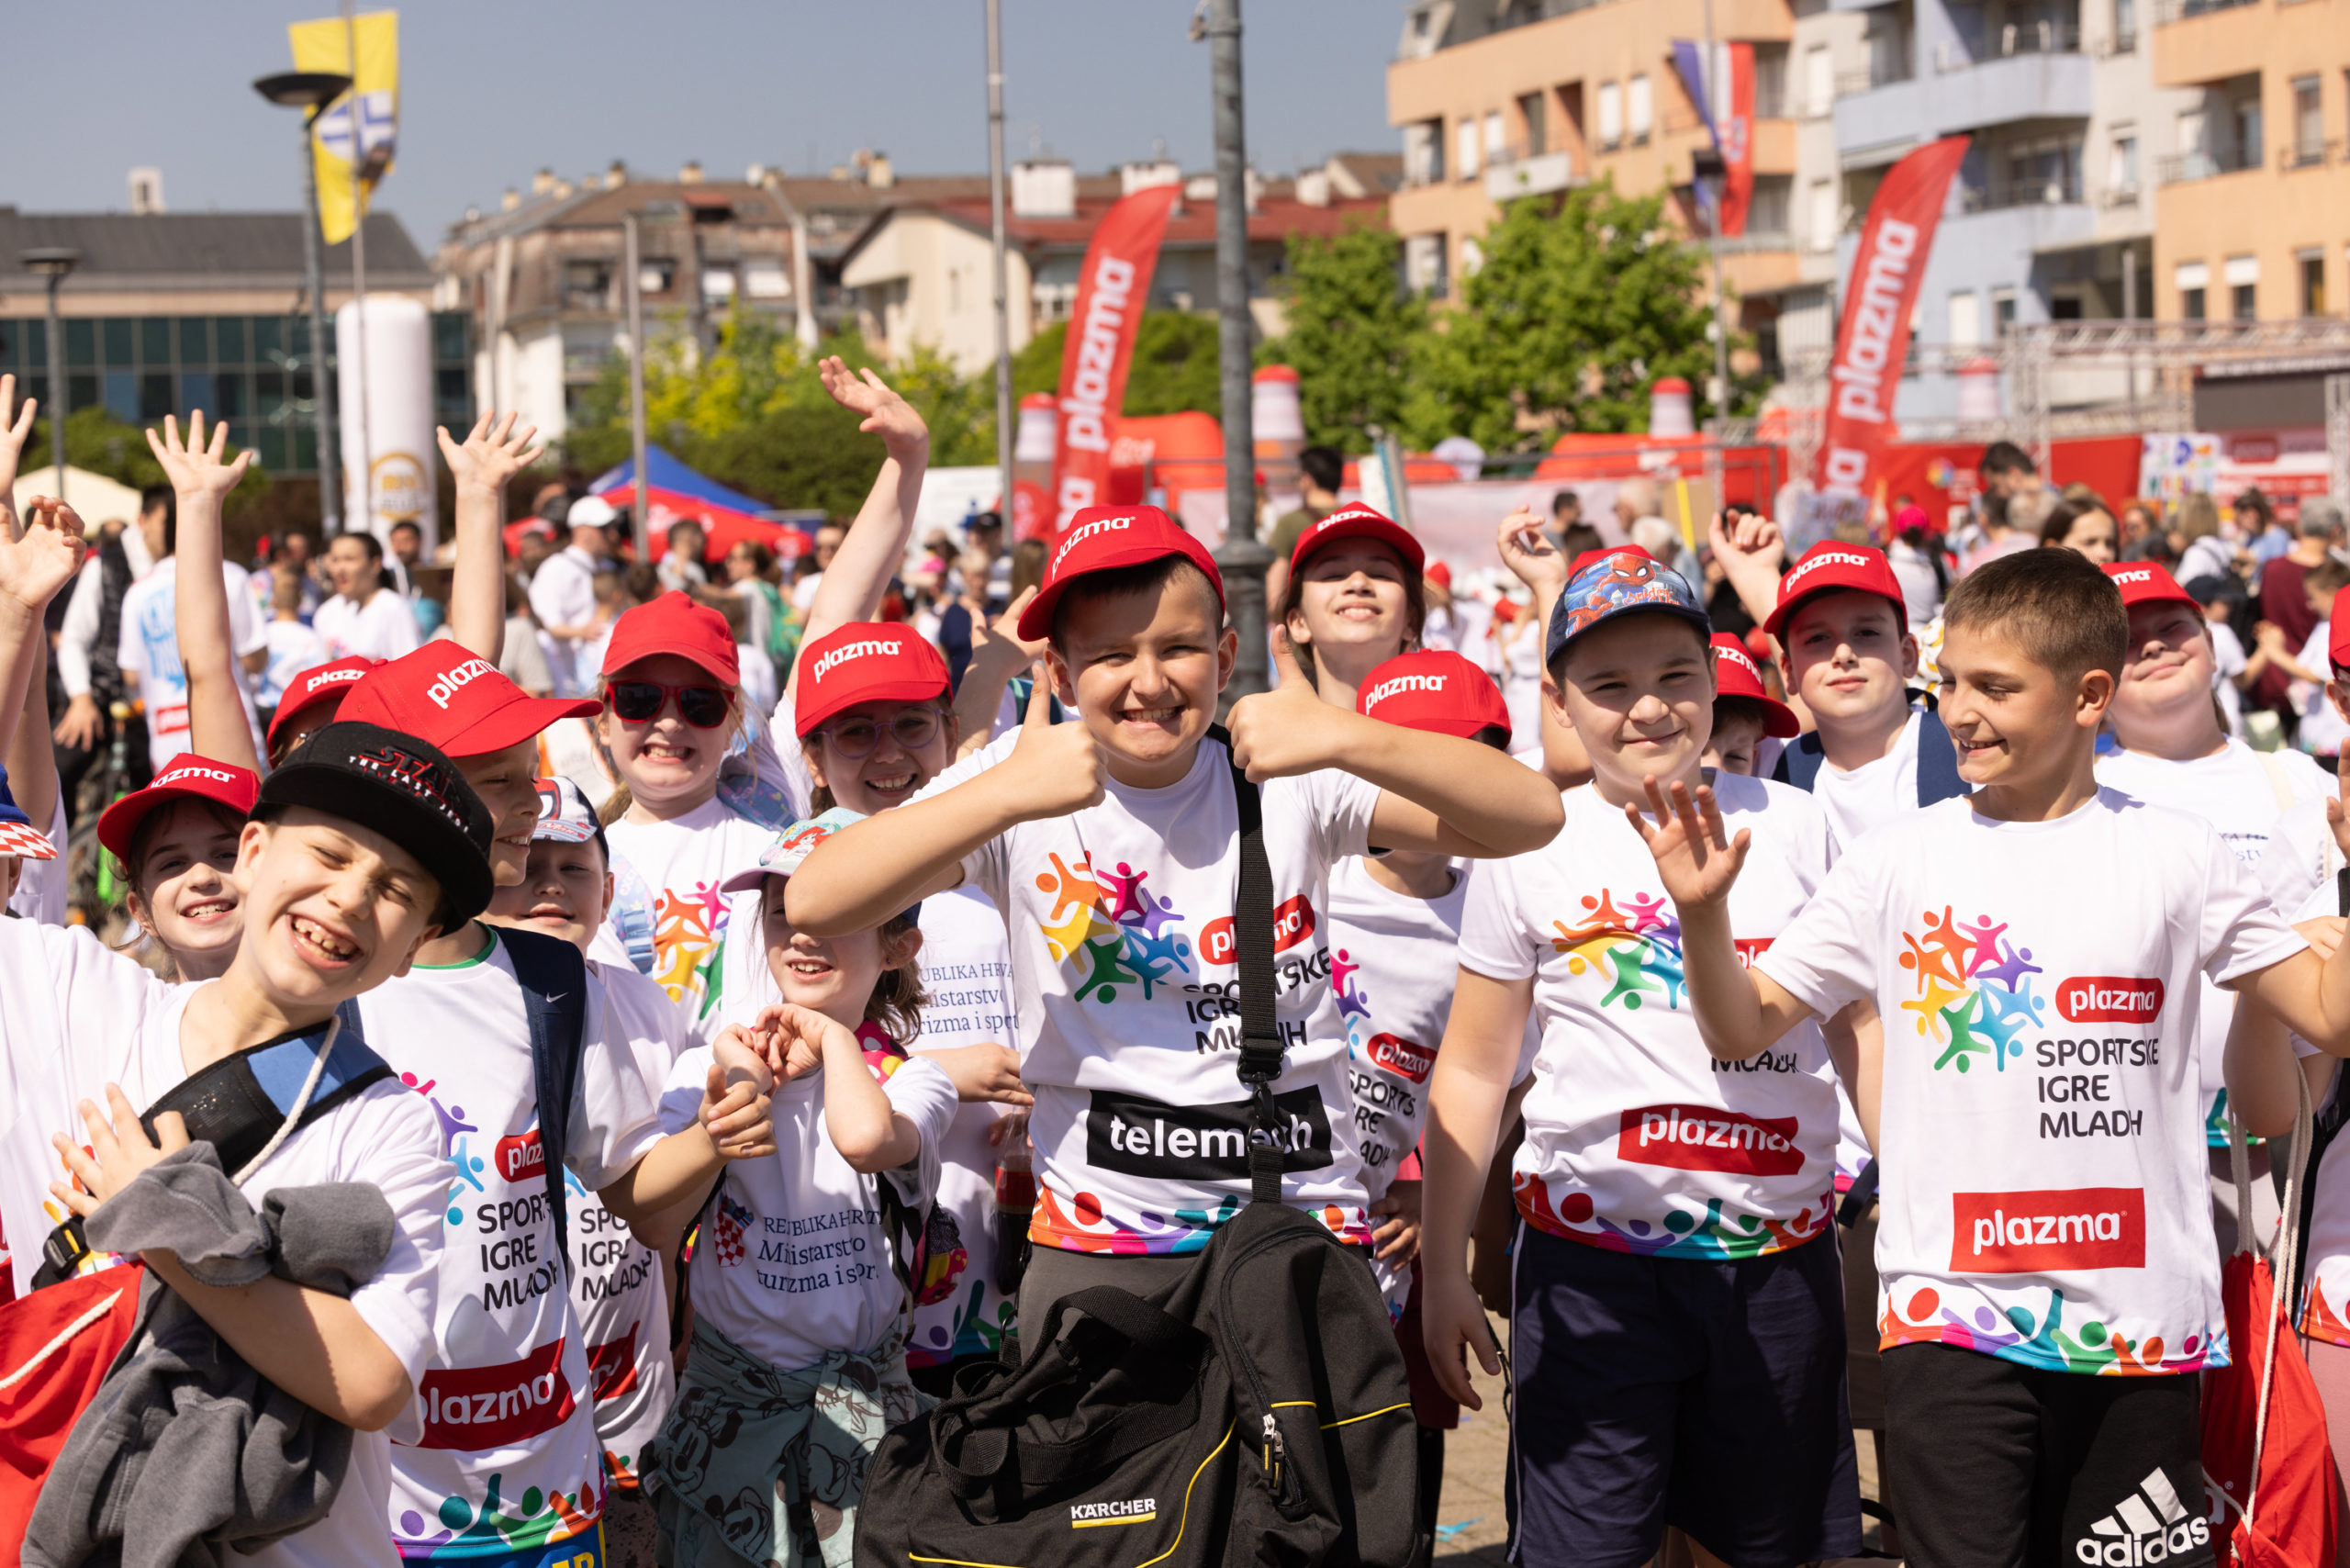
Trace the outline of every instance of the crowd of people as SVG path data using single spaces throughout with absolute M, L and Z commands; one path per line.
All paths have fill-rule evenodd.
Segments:
M 441 440 L 456 494 L 452 540 L 285 537 L 250 573 L 223 559 L 221 505 L 245 467 L 197 418 L 150 434 L 168 479 L 132 526 L 99 532 L 48 498 L 0 523 L 0 1014 L 9 1131 L 0 1142 L 0 1421 L 50 1398 L 0 1514 L 33 1562 L 237 1550 L 266 1563 L 846 1563 L 874 1446 L 983 1365 L 1032 1356 L 1058 1302 L 1100 1285 L 1163 1297 L 1250 1193 L 1235 939 L 1247 778 L 1276 902 L 1281 1201 L 1326 1227 L 1386 1300 L 1413 1392 L 1407 1408 L 1325 1415 L 1415 1423 L 1422 1544 L 1434 1539 L 1445 1433 L 1482 1403 L 1472 1363 L 1507 1385 L 1513 1562 L 1805 1564 L 1862 1552 L 1859 1436 L 1873 1444 L 1884 1547 L 1929 1565 L 2207 1562 L 2230 1527 L 2199 1457 L 2199 1382 L 2230 1361 L 2221 1258 L 2308 1230 L 2297 1321 L 2340 1451 L 2350 1450 L 2350 1175 L 2320 1158 L 2308 1216 L 2282 1212 L 2270 1158 L 2350 1047 L 2350 971 L 2333 878 L 2349 838 L 2332 769 L 2350 701 L 2339 508 L 2150 508 L 2048 489 L 2012 447 L 1986 453 L 1981 505 L 1948 533 L 1904 502 L 1878 539 L 1833 537 L 1792 558 L 1773 521 L 1732 510 L 1689 541 L 1632 480 L 1602 528 L 1572 496 L 1498 522 L 1499 589 L 1340 491 L 1336 454 L 1306 453 L 1304 507 L 1274 522 L 1269 689 L 1218 708 L 1239 651 L 1214 558 L 1158 507 L 1091 508 L 1051 541 L 1008 542 L 992 518 L 914 543 L 928 432 L 878 375 L 832 360 L 823 383 L 884 450 L 868 498 L 785 581 L 766 549 L 673 528 L 658 562 L 628 561 L 602 498 L 549 493 L 509 547 L 502 498 L 542 454 L 509 415 Z M 133 724 L 148 777 L 96 820 L 125 889 L 120 932 L 70 916 L 62 846 L 75 782 Z M 1173 1551 L 1180 1513 L 1106 1515 L 1134 1562 Z M 33 421 L 1 379 L 0 498 Z

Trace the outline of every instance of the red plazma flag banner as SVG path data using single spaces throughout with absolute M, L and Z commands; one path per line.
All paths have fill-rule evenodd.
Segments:
M 1069 322 L 1056 410 L 1056 444 L 1053 467 L 1054 532 L 1066 526 L 1078 510 L 1106 502 L 1112 442 L 1128 376 L 1135 337 L 1163 237 L 1180 187 L 1170 185 L 1147 188 L 1123 197 L 1106 212 L 1089 244 Z
M 1942 139 L 1908 154 L 1886 174 L 1870 207 L 1842 297 L 1842 316 L 1831 365 L 1818 482 L 1822 489 L 1864 494 L 1879 448 L 1891 437 L 1894 400 L 1910 337 L 1910 321 L 1950 183 L 1971 141 L 1964 135 Z
M 1725 167 L 1720 233 L 1734 239 L 1744 235 L 1753 186 L 1752 132 L 1754 93 L 1754 68 L 1752 45 L 1741 42 L 1729 45 L 1725 103 L 1717 124 L 1718 147 Z

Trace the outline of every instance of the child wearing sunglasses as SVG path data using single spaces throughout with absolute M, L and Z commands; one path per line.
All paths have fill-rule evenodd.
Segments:
M 598 937 L 592 956 L 652 974 L 699 1025 L 713 1018 L 729 988 L 729 932 L 755 929 L 755 900 L 728 897 L 719 890 L 723 879 L 755 861 L 774 834 L 720 796 L 721 767 L 745 720 L 735 641 L 722 615 L 676 590 L 627 611 L 615 622 L 603 661 L 596 733 L 624 788 L 607 812 L 621 807 L 607 826 L 615 885 L 612 916 Z

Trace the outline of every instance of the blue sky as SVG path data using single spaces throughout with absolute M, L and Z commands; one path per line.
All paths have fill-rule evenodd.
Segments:
M 402 114 L 399 164 L 381 197 L 426 251 L 470 203 L 486 208 L 543 165 L 575 179 L 620 157 L 642 174 L 668 173 L 695 157 L 715 176 L 738 177 L 753 161 L 798 172 L 838 163 L 858 146 L 886 150 L 901 173 L 980 172 L 986 164 L 982 0 L 876 0 L 847 6 L 800 0 L 426 0 L 401 9 Z M 283 209 L 299 199 L 294 118 L 252 93 L 252 78 L 290 67 L 285 23 L 332 12 L 316 0 L 165 6 L 148 0 L 26 0 L 9 8 L 8 156 L 0 159 L 0 200 L 28 211 L 124 209 L 129 167 L 160 166 L 173 210 Z M 1207 46 L 1186 40 L 1192 0 L 1004 0 L 1008 150 L 1015 160 L 1038 144 L 1091 171 L 1150 154 L 1158 139 L 1189 169 L 1212 162 Z M 1340 150 L 1392 151 L 1384 112 L 1384 68 L 1400 31 L 1402 6 L 1392 0 L 1245 0 L 1247 117 L 1253 162 L 1273 174 Z

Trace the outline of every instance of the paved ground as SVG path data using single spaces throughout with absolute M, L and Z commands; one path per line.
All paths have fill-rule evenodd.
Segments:
M 1507 1435 L 1499 1378 L 1486 1376 L 1472 1363 L 1472 1382 L 1486 1404 L 1483 1411 L 1463 1411 L 1461 1426 L 1447 1437 L 1444 1488 L 1439 1505 L 1437 1557 L 1464 1568 L 1468 1564 L 1503 1565 L 1506 1527 L 1503 1492 Z M 1863 1433 L 1858 1453 L 1862 1495 L 1874 1499 L 1876 1481 L 1874 1450 Z M 1503 1318 L 1491 1317 L 1498 1343 L 1507 1344 L 1507 1327 Z M 1864 1535 L 1865 1546 L 1879 1545 L 1873 1522 Z

